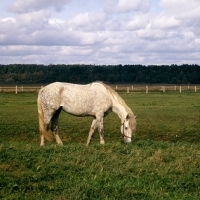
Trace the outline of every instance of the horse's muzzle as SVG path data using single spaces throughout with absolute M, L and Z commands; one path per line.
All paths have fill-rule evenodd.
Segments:
M 129 136 L 128 139 L 125 135 L 124 137 L 124 141 L 126 144 L 131 143 L 131 138 Z

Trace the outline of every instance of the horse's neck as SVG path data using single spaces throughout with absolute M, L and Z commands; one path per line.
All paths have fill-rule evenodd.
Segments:
M 120 103 L 116 103 L 116 102 L 113 104 L 112 111 L 118 115 L 122 122 L 123 124 L 123 122 L 126 118 L 127 114 L 127 112 L 124 106 L 123 107 Z

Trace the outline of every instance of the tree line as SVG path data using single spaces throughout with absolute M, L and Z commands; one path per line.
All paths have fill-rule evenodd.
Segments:
M 143 84 L 141 83 L 150 84 L 200 84 L 200 66 L 195 64 L 195 65 L 184 64 L 182 65 L 147 65 L 149 66 L 141 65 L 79 65 L 81 64 L 73 65 L 55 65 L 21 64 L 12 64 L 8 65 L 0 65 L 0 84 L 30 84 L 49 83 L 58 81 L 62 82 L 81 83 L 87 83 L 95 81 L 102 81 L 108 83 L 128 83 Z

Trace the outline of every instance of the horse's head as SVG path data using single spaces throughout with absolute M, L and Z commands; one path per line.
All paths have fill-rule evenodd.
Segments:
M 121 132 L 124 139 L 125 144 L 126 143 L 130 143 L 131 141 L 132 135 L 136 130 L 136 119 L 134 118 L 137 118 L 133 115 L 129 115 L 129 113 L 126 118 L 122 124 L 121 127 Z

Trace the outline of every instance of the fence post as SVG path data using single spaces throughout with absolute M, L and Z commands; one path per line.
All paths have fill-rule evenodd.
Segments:
M 21 86 L 21 90 L 23 93 L 23 86 Z
M 197 87 L 195 85 L 195 93 L 197 91 Z
M 162 86 L 163 94 L 165 91 L 165 86 Z
M 0 93 L 2 90 L 0 85 L 0 87 Z
M 127 93 L 129 93 L 129 87 L 127 87 Z
M 117 91 L 118 87 L 116 84 L 116 89 Z
M 17 94 L 17 85 L 15 88 L 15 94 Z
M 175 84 L 174 89 L 176 92 L 176 86 Z
M 133 84 L 132 86 L 132 91 L 133 89 Z
M 181 92 L 181 85 L 180 87 L 180 94 Z
M 148 86 L 146 84 L 146 94 L 148 94 Z

